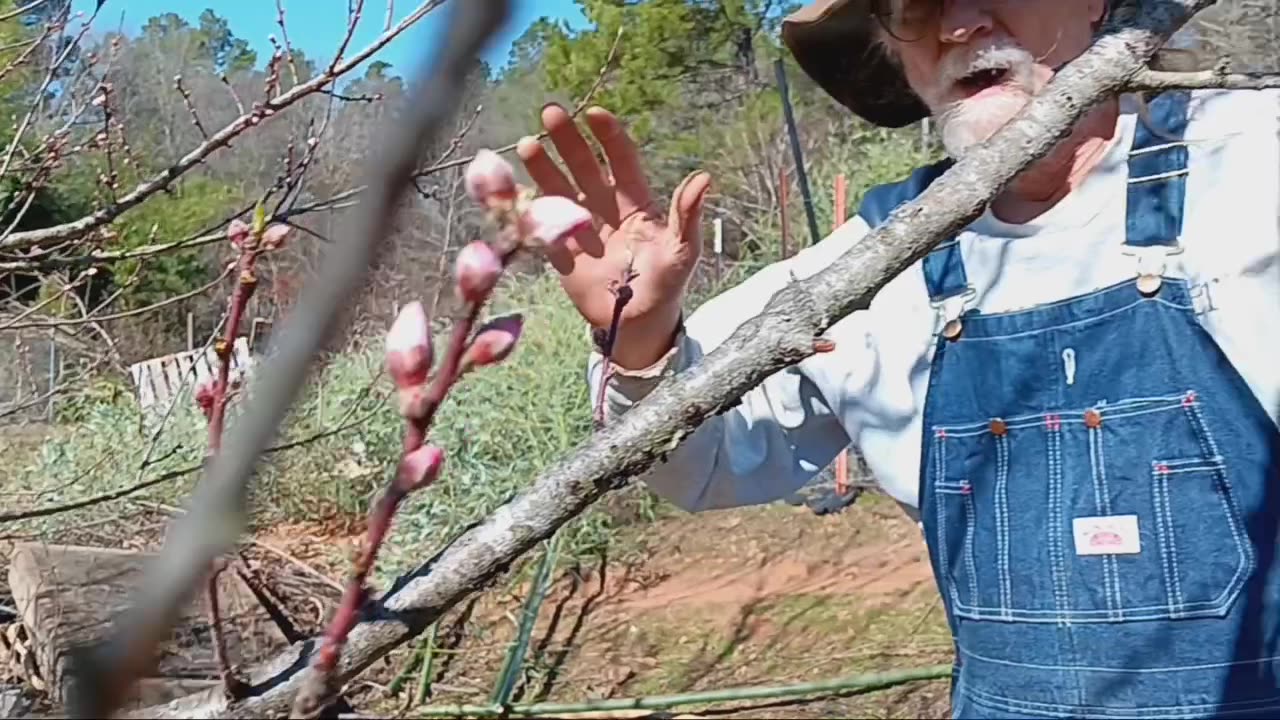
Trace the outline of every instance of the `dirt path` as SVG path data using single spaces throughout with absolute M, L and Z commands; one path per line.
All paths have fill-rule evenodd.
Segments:
M 920 543 L 907 540 L 860 548 L 815 562 L 805 548 L 791 549 L 780 555 L 746 567 L 730 562 L 713 571 L 700 567 L 690 567 L 652 586 L 618 596 L 606 605 L 610 610 L 627 613 L 670 608 L 674 606 L 741 605 L 792 596 L 859 596 L 868 603 L 897 599 L 910 594 L 933 580 L 927 561 L 922 561 Z
M 753 685 L 816 681 L 949 662 L 950 644 L 920 533 L 890 501 L 870 497 L 840 515 L 818 518 L 804 509 L 778 505 L 694 516 L 680 513 L 652 525 L 637 526 L 613 545 L 636 550 L 629 562 L 611 561 L 602 575 L 596 567 L 576 581 L 566 579 L 555 587 L 544 604 L 518 696 L 520 701 L 570 701 L 591 698 L 645 696 Z M 438 681 L 438 702 L 474 702 L 488 692 L 514 628 L 520 595 L 483 600 L 473 612 L 466 640 Z M 743 717 L 945 717 L 948 711 L 946 682 L 926 682 L 859 696 L 744 710 Z

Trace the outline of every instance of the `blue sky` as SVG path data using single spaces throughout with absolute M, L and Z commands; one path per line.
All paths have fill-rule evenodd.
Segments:
M 94 27 L 104 31 L 123 27 L 127 34 L 135 33 L 150 17 L 172 11 L 193 22 L 208 7 L 227 20 L 233 33 L 249 42 L 258 52 L 261 62 L 271 54 L 270 33 L 279 36 L 275 0 L 106 0 Z M 347 0 L 284 0 L 290 42 L 321 64 L 331 58 L 345 32 Z M 573 27 L 583 27 L 586 22 L 575 0 L 516 0 L 512 17 L 506 28 L 494 40 L 484 59 L 497 68 L 505 65 L 511 44 L 537 19 L 544 16 L 568 21 Z M 426 46 L 437 36 L 448 9 L 447 5 L 431 13 L 414 28 L 385 47 L 375 58 L 392 64 L 398 74 L 409 75 L 420 62 Z M 365 9 L 347 55 L 364 47 L 382 32 L 388 0 L 365 0 Z M 411 12 L 423 0 L 395 0 L 393 5 L 397 20 Z M 74 0 L 75 10 L 92 11 L 96 0 Z M 453 0 L 478 3 L 485 0 Z

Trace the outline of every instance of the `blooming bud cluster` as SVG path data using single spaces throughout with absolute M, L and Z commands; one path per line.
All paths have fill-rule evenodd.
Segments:
M 537 246 L 556 246 L 576 233 L 592 227 L 592 215 L 588 210 L 569 198 L 558 196 L 547 196 L 530 199 L 528 192 L 517 184 L 512 166 L 495 152 L 484 148 L 478 152 L 466 170 L 464 181 L 470 199 L 498 214 L 506 223 L 514 226 L 523 244 Z
M 244 248 L 254 231 L 251 225 L 239 219 L 233 219 L 227 228 L 226 234 L 232 246 L 238 249 Z M 261 249 L 274 250 L 279 248 L 292 230 L 290 226 L 283 224 L 274 224 L 267 227 L 263 233 L 261 240 Z
M 248 224 L 238 219 L 234 219 L 228 226 L 226 233 L 230 242 L 235 248 L 242 248 L 249 238 L 252 230 Z

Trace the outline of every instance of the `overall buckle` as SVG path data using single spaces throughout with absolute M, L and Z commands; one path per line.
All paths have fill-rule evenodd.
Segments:
M 1123 251 L 1125 255 L 1137 258 L 1136 274 L 1137 278 L 1136 287 L 1144 297 L 1152 297 L 1158 292 L 1163 283 L 1163 277 L 1168 265 L 1169 256 L 1180 254 L 1184 251 L 1179 239 L 1174 245 L 1132 246 L 1125 246 Z
M 961 293 L 939 300 L 931 300 L 930 305 L 935 311 L 939 319 L 941 327 L 941 335 L 949 340 L 956 340 L 961 334 L 963 327 L 961 318 L 968 304 L 976 295 L 976 290 L 970 283 Z

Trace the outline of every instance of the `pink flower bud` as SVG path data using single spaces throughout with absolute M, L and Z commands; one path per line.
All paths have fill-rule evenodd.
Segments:
M 487 149 L 480 149 L 466 169 L 464 182 L 467 193 L 476 202 L 488 206 L 492 199 L 505 200 L 513 200 L 517 191 L 513 167 L 494 151 Z
M 444 459 L 444 453 L 440 448 L 430 445 L 423 445 L 406 454 L 402 459 L 397 470 L 396 487 L 400 490 L 407 493 L 416 491 L 433 483 L 439 475 Z
M 543 196 L 533 200 L 520 220 L 520 228 L 523 235 L 544 245 L 554 245 L 564 242 L 567 238 L 580 231 L 592 227 L 592 214 L 576 202 L 562 196 Z
M 211 379 L 198 387 L 195 391 L 194 398 L 197 405 L 207 420 L 211 417 L 214 401 L 214 381 Z
M 226 232 L 228 238 L 234 247 L 239 248 L 244 245 L 245 241 L 249 238 L 251 231 L 251 227 L 246 223 L 238 219 L 231 221 Z
M 521 314 L 517 313 L 493 319 L 478 330 L 474 338 L 464 353 L 461 363 L 460 373 L 465 373 L 476 367 L 498 364 L 507 358 L 514 349 L 522 333 L 523 319 Z
M 458 252 L 455 265 L 455 274 L 459 296 L 466 302 L 482 302 L 494 288 L 503 270 L 503 263 L 493 248 L 483 241 L 474 241 Z
M 418 386 L 425 382 L 429 373 L 433 357 L 432 344 L 428 319 L 421 303 L 415 300 L 402 308 L 386 337 L 386 367 L 395 385 L 402 390 Z
M 266 229 L 264 233 L 262 242 L 265 249 L 272 250 L 278 249 L 293 229 L 287 224 L 273 224 Z

